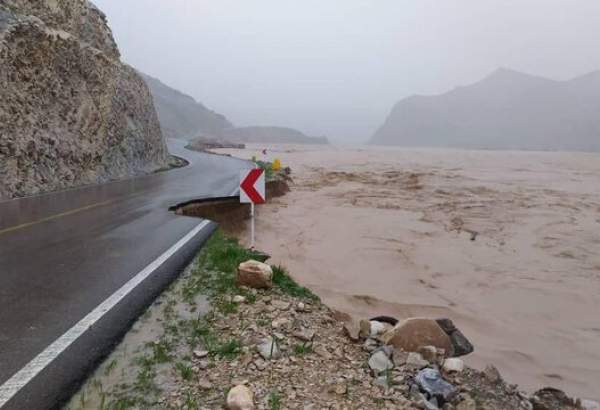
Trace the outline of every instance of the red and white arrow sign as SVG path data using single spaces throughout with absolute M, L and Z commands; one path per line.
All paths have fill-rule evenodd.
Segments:
M 265 185 L 265 174 L 263 169 L 258 168 L 241 172 L 240 187 L 240 202 L 245 203 L 262 204 L 266 202 Z

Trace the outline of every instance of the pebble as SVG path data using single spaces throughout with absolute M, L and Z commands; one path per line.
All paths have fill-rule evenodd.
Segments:
M 446 372 L 451 373 L 453 372 L 458 373 L 462 372 L 464 369 L 464 363 L 461 359 L 455 358 L 449 358 L 445 360 L 444 361 L 443 366 L 443 370 Z
M 376 340 L 369 338 L 367 339 L 366 339 L 363 346 L 366 351 L 370 352 L 375 350 L 379 345 L 379 344 Z
M 344 332 L 349 339 L 354 342 L 356 342 L 360 340 L 360 328 L 357 323 L 353 321 L 349 321 L 344 323 L 343 328 Z
M 460 403 L 456 406 L 456 410 L 475 410 L 477 409 L 476 402 L 470 396 L 466 395 L 465 395 Z
M 207 380 L 201 380 L 198 382 L 198 386 L 202 389 L 208 390 L 213 388 L 213 384 L 209 381 Z
M 209 352 L 205 350 L 194 350 L 193 353 L 196 358 L 204 358 L 208 356 Z
M 272 302 L 272 305 L 276 308 L 280 310 L 285 311 L 289 309 L 291 305 L 290 303 L 285 301 L 276 300 Z
M 315 353 L 323 358 L 328 360 L 332 358 L 332 356 L 326 348 L 322 346 L 318 346 L 314 348 L 314 351 Z
M 418 370 L 426 367 L 429 366 L 429 362 L 424 359 L 423 358 L 420 353 L 410 352 L 406 360 L 406 365 L 410 368 L 412 368 Z
M 390 326 L 386 324 L 378 321 L 371 320 L 369 323 L 370 327 L 369 332 L 370 337 L 375 337 L 385 332 L 389 327 Z
M 583 410 L 600 410 L 600 403 L 594 401 L 588 400 L 582 400 L 581 405 Z
M 237 303 L 245 303 L 247 298 L 241 295 L 237 295 L 232 298 L 232 302 Z
M 484 370 L 484 374 L 487 379 L 492 383 L 497 383 L 502 380 L 500 373 L 497 368 L 492 365 L 488 365 Z
M 315 335 L 315 332 L 311 330 L 307 329 L 303 329 L 293 333 L 293 336 L 303 341 L 308 342 L 312 341 Z
M 281 356 L 281 352 L 278 345 L 272 338 L 268 337 L 261 342 L 257 347 L 259 354 L 266 360 L 277 359 Z
M 281 328 L 286 327 L 291 323 L 289 319 L 285 318 L 279 318 L 272 321 L 271 325 L 273 329 L 277 329 Z
M 381 373 L 394 367 L 394 365 L 384 351 L 380 350 L 373 353 L 369 359 L 368 364 L 370 368 L 376 376 Z
M 385 376 L 379 376 L 374 379 L 373 384 L 376 386 L 382 387 L 382 388 L 386 389 L 386 390 L 390 388 L 389 379 L 389 378 L 384 375 Z

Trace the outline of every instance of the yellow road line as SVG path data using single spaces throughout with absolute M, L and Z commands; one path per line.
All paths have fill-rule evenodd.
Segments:
M 46 222 L 67 216 L 91 209 L 106 205 L 115 201 L 113 200 L 108 200 L 106 201 L 97 203 L 89 205 L 68 211 L 50 216 L 34 221 L 18 225 L 0 230 L 0 235 L 1 235 L 38 224 Z

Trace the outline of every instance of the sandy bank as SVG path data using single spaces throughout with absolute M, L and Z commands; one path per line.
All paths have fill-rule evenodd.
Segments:
M 597 315 L 600 304 L 600 155 L 571 153 L 504 152 L 280 146 L 268 150 L 270 159 L 277 157 L 294 169 L 295 184 L 290 194 L 258 209 L 258 247 L 272 251 L 275 263 L 285 263 L 298 281 L 314 290 L 328 305 L 360 317 L 387 314 L 401 318 L 411 316 L 449 316 L 476 345 L 476 352 L 466 358 L 469 364 L 482 369 L 489 362 L 498 366 L 507 379 L 532 390 L 549 384 L 574 395 L 598 399 L 597 382 L 600 378 L 600 320 Z M 248 158 L 260 152 L 256 146 L 247 149 L 220 151 Z

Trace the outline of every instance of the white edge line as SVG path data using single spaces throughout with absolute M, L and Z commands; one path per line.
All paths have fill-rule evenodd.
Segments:
M 119 289 L 44 350 L 24 367 L 16 373 L 0 387 L 0 408 L 2 407 L 74 342 L 141 283 L 196 235 L 209 224 L 209 221 L 203 221 L 171 247 L 137 274 Z

